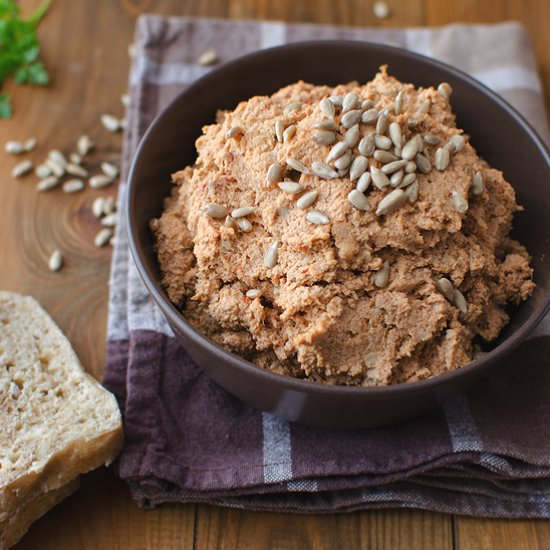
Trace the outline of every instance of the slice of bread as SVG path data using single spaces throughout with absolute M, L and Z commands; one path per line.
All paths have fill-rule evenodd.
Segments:
M 0 292 L 0 424 L 2 428 L 0 435 L 0 522 L 10 521 L 12 517 L 23 514 L 22 508 L 43 494 L 50 494 L 52 499 L 55 491 L 63 489 L 80 474 L 111 462 L 117 456 L 122 444 L 122 428 L 120 411 L 114 397 L 93 378 L 84 371 L 68 340 L 49 316 L 33 298 L 7 292 Z

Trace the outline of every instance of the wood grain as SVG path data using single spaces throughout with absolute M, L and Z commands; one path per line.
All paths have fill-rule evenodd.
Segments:
M 87 164 L 94 170 L 102 158 L 116 159 L 120 151 L 120 136 L 107 133 L 98 122 L 102 112 L 123 115 L 119 97 L 125 90 L 129 63 L 126 46 L 133 41 L 135 18 L 144 11 L 172 15 L 265 19 L 368 26 L 397 26 L 438 25 L 453 22 L 494 22 L 506 19 L 519 19 L 532 34 L 546 90 L 550 90 L 550 3 L 546 0 L 449 0 L 390 0 L 391 16 L 381 22 L 372 14 L 372 0 L 148 0 L 55 0 L 39 31 L 43 49 L 43 56 L 52 76 L 52 85 L 45 89 L 5 86 L 14 96 L 15 117 L 9 122 L 0 121 L 0 142 L 36 136 L 41 144 L 31 157 L 38 161 L 53 147 L 69 152 L 82 132 L 90 134 L 99 146 Z M 108 469 L 84 476 L 82 486 L 77 493 L 36 523 L 17 549 L 156 549 L 319 548 L 410 549 L 549 549 L 550 521 L 499 521 L 457 517 L 407 510 L 374 511 L 341 515 L 309 516 L 245 512 L 202 505 L 170 505 L 151 512 L 140 511 L 131 501 L 127 489 Z M 17 159 L 4 157 L 0 167 L 0 247 L 6 267 L 0 271 L 0 288 L 34 295 L 46 307 L 70 339 L 86 368 L 99 378 L 103 372 L 110 248 L 96 249 L 92 239 L 99 226 L 89 211 L 94 198 L 101 194 L 115 194 L 115 187 L 102 192 L 89 190 L 72 197 L 58 191 L 37 195 L 33 175 L 15 182 L 8 175 Z M 66 254 L 66 267 L 54 275 L 47 270 L 47 259 L 52 249 L 60 247 Z M 23 10 L 28 13 L 39 4 L 39 0 L 22 0 Z

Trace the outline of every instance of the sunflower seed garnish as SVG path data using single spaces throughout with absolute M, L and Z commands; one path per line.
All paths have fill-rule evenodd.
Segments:
M 464 296 L 457 288 L 454 288 L 453 293 L 453 303 L 463 314 L 467 314 L 468 309 L 468 305 Z
M 418 112 L 423 113 L 429 113 L 431 106 L 431 100 L 429 99 L 427 99 L 423 101 L 418 108 Z
M 413 203 L 418 199 L 418 195 L 419 185 L 418 180 L 415 180 L 414 182 L 405 189 L 405 193 L 409 202 Z
M 103 197 L 98 197 L 93 201 L 91 210 L 95 218 L 101 218 L 104 214 L 105 198 Z
M 425 143 L 431 146 L 436 146 L 440 144 L 441 143 L 441 139 L 437 136 L 432 134 L 428 134 L 423 137 Z
M 344 142 L 339 142 L 332 147 L 325 161 L 328 163 L 339 158 L 349 149 L 347 144 Z
M 406 121 L 407 127 L 412 130 L 418 126 L 419 122 L 418 120 L 412 117 L 409 117 Z
M 80 156 L 86 156 L 95 146 L 94 142 L 86 135 L 81 135 L 77 142 L 77 149 Z
M 62 165 L 50 158 L 47 158 L 44 162 L 49 168 L 53 174 L 57 177 L 62 177 L 65 173 L 65 165 Z
M 237 125 L 232 127 L 226 132 L 225 137 L 227 139 L 233 139 L 241 136 L 245 133 L 244 129 L 240 126 Z
M 266 177 L 266 182 L 270 185 L 274 184 L 282 180 L 283 175 L 283 167 L 278 163 L 274 163 L 269 166 Z
M 276 241 L 269 246 L 265 252 L 264 257 L 264 266 L 271 269 L 277 264 L 278 260 L 278 249 L 279 245 L 278 241 Z
M 379 149 L 385 150 L 389 150 L 392 146 L 392 140 L 388 137 L 381 135 L 376 134 L 374 138 L 375 142 L 375 146 Z
M 104 246 L 109 242 L 113 235 L 112 229 L 108 228 L 102 228 L 96 235 L 94 239 L 94 243 L 96 247 L 100 248 Z
M 443 295 L 448 301 L 453 302 L 454 287 L 450 280 L 444 277 L 442 277 L 435 282 L 436 287 Z
M 292 169 L 302 173 L 309 173 L 309 172 L 305 165 L 301 162 L 297 160 L 293 157 L 288 157 L 286 160 L 286 164 Z
M 213 49 L 209 49 L 200 54 L 197 59 L 197 63 L 202 66 L 209 66 L 215 64 L 218 60 L 218 56 L 217 52 Z
M 336 136 L 333 131 L 323 130 L 316 130 L 313 136 L 313 140 L 320 145 L 332 145 L 336 140 Z
M 328 98 L 333 104 L 335 107 L 340 108 L 342 107 L 343 101 L 343 97 L 341 96 L 332 96 Z
M 106 187 L 111 184 L 115 179 L 104 174 L 100 174 L 92 177 L 89 179 L 89 183 L 90 187 L 98 189 L 98 188 L 102 188 Z
M 356 124 L 350 128 L 346 131 L 344 135 L 343 140 L 351 149 L 356 145 L 359 140 L 360 134 L 359 126 L 360 125 Z
M 338 177 L 338 173 L 332 167 L 327 164 L 322 162 L 317 161 L 312 163 L 311 170 L 312 173 L 317 176 L 324 179 L 332 179 Z
M 358 147 L 359 152 L 363 155 L 368 157 L 373 155 L 375 148 L 375 134 L 371 133 L 360 140 Z
M 236 218 L 236 223 L 241 232 L 248 233 L 252 231 L 252 224 L 246 217 Z
M 399 160 L 397 156 L 392 153 L 388 151 L 378 150 L 376 150 L 373 155 L 374 159 L 384 164 Z
M 376 123 L 379 117 L 379 113 L 377 109 L 373 108 L 371 108 L 363 112 L 361 119 L 363 123 L 368 124 L 372 124 Z
M 412 184 L 417 178 L 417 177 L 416 173 L 411 173 L 404 175 L 404 176 L 399 186 L 399 188 L 405 188 Z
M 60 181 L 59 180 L 56 176 L 50 176 L 44 179 L 43 179 L 38 183 L 37 187 L 37 191 L 42 192 L 50 190 L 59 185 Z
M 262 294 L 261 290 L 257 289 L 251 289 L 246 292 L 246 297 L 252 299 L 260 298 L 262 295 Z
M 64 167 L 67 165 L 67 161 L 64 155 L 58 150 L 54 149 L 49 151 L 48 155 L 48 159 L 50 159 L 56 163 Z
M 49 258 L 48 263 L 49 271 L 56 272 L 60 270 L 63 264 L 63 256 L 60 250 L 56 248 L 52 253 Z
M 396 95 L 394 103 L 394 111 L 397 116 L 403 112 L 404 95 L 403 91 L 401 91 Z
M 374 107 L 375 104 L 374 101 L 365 99 L 366 100 L 362 100 L 361 105 L 361 109 L 365 111 Z
M 342 112 L 345 113 L 352 110 L 356 109 L 359 105 L 359 98 L 355 92 L 349 91 L 344 97 L 342 103 Z
M 356 185 L 356 189 L 360 192 L 363 193 L 367 190 L 370 185 L 371 181 L 371 173 L 367 171 L 365 171 L 358 180 Z
M 276 138 L 279 143 L 282 143 L 283 139 L 284 125 L 284 121 L 283 123 L 282 119 L 277 119 L 274 126 Z
M 404 168 L 405 173 L 411 173 L 416 171 L 417 167 L 416 163 L 415 162 L 411 160 L 412 161 L 407 161 L 407 162 Z
M 361 121 L 362 117 L 362 110 L 355 109 L 347 112 L 342 115 L 340 119 L 340 123 L 344 128 L 348 129 L 357 124 Z
M 312 205 L 316 201 L 318 197 L 318 191 L 309 191 L 300 197 L 296 202 L 296 206 L 300 209 L 305 209 Z
M 283 114 L 287 115 L 292 112 L 292 111 L 301 109 L 302 105 L 303 104 L 299 101 L 292 101 L 285 106 L 283 110 Z
M 382 112 L 378 118 L 376 125 L 376 133 L 380 135 L 385 133 L 388 127 L 388 122 L 389 118 L 387 112 L 385 111 L 383 112 Z
M 82 160 L 81 156 L 76 153 L 71 153 L 69 157 L 69 161 L 71 164 L 80 165 L 81 165 L 82 161 Z
M 373 185 L 379 189 L 383 189 L 389 186 L 390 182 L 386 174 L 377 168 L 371 165 L 371 174 Z
M 296 133 L 297 129 L 296 125 L 290 125 L 284 130 L 283 135 L 283 142 L 286 142 L 293 138 Z
M 448 98 L 451 96 L 452 92 L 452 87 L 447 82 L 443 82 L 441 83 L 440 83 L 437 89 L 438 93 L 443 96 L 443 97 Z
M 459 152 L 463 150 L 465 146 L 465 140 L 464 136 L 459 134 L 454 134 L 450 139 L 447 145 L 452 148 L 451 149 L 451 153 L 455 153 Z
M 396 189 L 390 193 L 382 199 L 379 203 L 375 214 L 379 216 L 388 214 L 396 210 L 400 207 L 406 202 L 407 198 L 405 192 L 401 189 Z
M 88 175 L 88 171 L 82 167 L 78 165 L 70 163 L 69 162 L 66 166 L 66 170 L 68 174 L 80 177 L 87 177 Z
M 304 187 L 301 183 L 292 181 L 284 181 L 277 184 L 279 189 L 286 193 L 293 194 L 297 194 L 303 191 Z
M 101 122 L 105 129 L 111 132 L 117 132 L 122 129 L 122 125 L 120 119 L 109 114 L 103 114 L 100 118 Z
M 329 224 L 329 218 L 323 213 L 316 210 L 309 210 L 306 215 L 306 220 L 311 223 L 317 225 Z
M 101 168 L 104 174 L 111 177 L 115 178 L 118 176 L 119 172 L 119 167 L 114 164 L 106 161 L 101 163 Z
M 333 119 L 335 115 L 335 107 L 333 103 L 327 98 L 325 98 L 321 100 L 319 104 L 320 110 L 323 115 L 329 119 Z
M 116 212 L 107 215 L 101 220 L 101 224 L 104 226 L 109 227 L 114 227 L 116 224 L 118 220 L 118 215 Z
M 31 152 L 36 147 L 37 143 L 38 143 L 36 137 L 32 137 L 28 139 L 23 143 L 23 148 L 25 152 Z
M 354 181 L 360 178 L 366 170 L 368 166 L 368 162 L 367 158 L 361 155 L 356 156 L 351 164 L 350 171 L 350 180 Z
M 417 139 L 413 138 L 404 144 L 403 148 L 402 146 L 401 157 L 405 160 L 412 160 L 416 156 L 419 151 L 419 144 Z
M 405 160 L 397 160 L 388 163 L 381 167 L 381 171 L 388 175 L 402 169 L 406 165 L 407 161 Z
M 389 134 L 391 141 L 397 147 L 402 147 L 403 143 L 402 142 L 402 137 L 401 126 L 396 122 L 392 122 L 389 126 Z
M 230 216 L 226 216 L 224 223 L 224 226 L 235 230 L 239 227 L 238 226 L 236 222 L 235 219 Z
M 225 207 L 221 205 L 215 203 L 211 203 L 206 205 L 203 209 L 204 213 L 209 217 L 215 219 L 224 219 L 227 215 L 227 211 Z
M 16 141 L 12 140 L 7 142 L 6 143 L 4 147 L 6 153 L 14 155 L 18 155 L 26 151 L 23 143 Z
M 349 148 L 342 156 L 335 160 L 333 164 L 336 169 L 341 170 L 347 169 L 350 165 L 353 157 L 352 152 Z
M 390 186 L 393 188 L 397 188 L 402 181 L 404 176 L 404 174 L 403 170 L 398 170 L 391 175 L 390 180 Z
M 465 214 L 468 209 L 468 202 L 465 198 L 460 192 L 456 191 L 452 191 L 452 200 L 454 208 L 461 214 Z
M 448 149 L 444 147 L 440 147 L 436 150 L 434 160 L 435 168 L 439 171 L 443 171 L 449 166 L 450 160 L 450 154 Z
M 247 216 L 253 213 L 257 210 L 257 208 L 253 206 L 243 206 L 233 210 L 231 213 L 231 217 L 235 219 Z
M 38 178 L 42 179 L 46 178 L 52 174 L 50 167 L 46 164 L 42 163 L 35 168 L 35 174 Z
M 382 266 L 377 272 L 374 278 L 374 284 L 379 288 L 383 288 L 387 286 L 389 282 L 390 267 L 388 262 L 384 262 Z
M 327 130 L 336 131 L 338 128 L 337 124 L 332 120 L 323 120 L 315 123 L 312 127 L 314 129 Z
M 62 186 L 63 192 L 70 194 L 79 192 L 83 190 L 85 186 L 83 181 L 79 179 L 71 179 L 65 182 L 64 182 Z
M 356 189 L 353 189 L 348 195 L 348 199 L 351 204 L 356 208 L 360 210 L 367 211 L 371 209 L 367 199 L 364 194 Z
M 24 160 L 16 165 L 11 172 L 11 177 L 18 178 L 23 176 L 32 170 L 33 164 L 31 160 Z
M 472 181 L 471 190 L 473 195 L 477 196 L 482 194 L 485 187 L 485 185 L 484 180 L 482 175 L 479 171 L 474 174 Z
M 421 154 L 417 154 L 415 158 L 415 162 L 419 171 L 425 174 L 427 174 L 431 171 L 432 167 L 430 162 L 428 158 L 425 156 Z

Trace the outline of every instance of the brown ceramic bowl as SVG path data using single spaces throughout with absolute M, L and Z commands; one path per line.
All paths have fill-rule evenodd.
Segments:
M 251 54 L 214 70 L 184 91 L 161 113 L 148 130 L 139 147 L 130 174 L 126 203 L 126 212 L 131 252 L 147 288 L 166 316 L 175 333 L 189 353 L 208 375 L 228 391 L 252 406 L 298 422 L 337 428 L 375 427 L 417 416 L 438 406 L 448 394 L 473 384 L 493 368 L 532 331 L 548 309 L 550 298 L 550 155 L 541 140 L 521 116 L 504 101 L 481 84 L 454 68 L 416 54 L 392 47 L 360 42 L 324 41 L 292 44 Z M 241 101 L 256 95 L 271 94 L 283 86 L 301 79 L 311 83 L 335 85 L 353 80 L 364 82 L 371 80 L 381 64 L 387 64 L 391 74 L 403 81 L 429 87 L 447 80 L 453 87 L 452 102 L 459 126 L 467 132 L 478 152 L 493 166 L 501 170 L 516 189 L 518 200 L 526 209 L 516 216 L 513 235 L 526 245 L 532 256 L 537 286 L 532 296 L 513 311 L 511 321 L 487 355 L 457 370 L 425 381 L 374 388 L 334 386 L 295 379 L 266 371 L 216 345 L 194 329 L 168 299 L 161 285 L 153 238 L 148 226 L 149 219 L 160 215 L 164 198 L 171 190 L 170 174 L 196 160 L 195 143 L 203 125 L 213 123 L 217 109 L 232 109 Z

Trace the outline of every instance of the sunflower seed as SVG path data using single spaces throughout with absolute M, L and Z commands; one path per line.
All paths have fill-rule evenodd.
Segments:
M 417 167 L 416 163 L 415 162 L 411 160 L 412 161 L 407 161 L 407 162 L 404 168 L 405 173 L 411 173 L 416 171 Z
M 356 208 L 360 210 L 368 211 L 371 209 L 367 199 L 364 194 L 356 189 L 353 189 L 348 195 L 348 199 L 351 204 Z
M 335 107 L 340 108 L 342 107 L 343 101 L 343 97 L 341 96 L 332 96 L 328 98 L 333 104 Z
M 472 194 L 477 196 L 482 194 L 485 187 L 485 185 L 484 180 L 482 175 L 479 171 L 474 174 L 474 175 L 472 179 L 472 183 L 471 188 Z
M 336 131 L 338 128 L 337 124 L 332 120 L 323 120 L 315 123 L 312 127 L 314 129 L 327 130 Z
M 110 176 L 104 174 L 100 174 L 94 176 L 89 179 L 89 183 L 90 187 L 97 189 L 106 187 L 111 184 L 115 180 Z
M 384 262 L 382 266 L 377 272 L 374 278 L 374 284 L 379 288 L 383 288 L 387 286 L 389 282 L 390 267 L 388 262 Z
M 105 199 L 104 197 L 98 197 L 93 201 L 92 205 L 92 209 L 91 209 L 94 216 L 95 217 L 99 219 L 100 218 L 104 215 L 104 211 Z
M 94 142 L 86 135 L 81 135 L 77 142 L 77 149 L 80 156 L 86 156 L 95 146 Z
M 83 190 L 85 186 L 83 181 L 78 179 L 71 179 L 65 182 L 64 182 L 62 186 L 63 192 L 70 194 L 79 192 Z
M 398 122 L 392 122 L 389 126 L 389 135 L 393 144 L 397 147 L 402 147 L 403 143 L 402 140 L 403 140 L 402 136 L 401 127 Z
M 224 226 L 230 228 L 234 229 L 234 230 L 238 229 L 238 226 L 235 220 L 230 216 L 226 216 L 224 223 Z
M 243 135 L 244 135 L 244 129 L 240 126 L 237 125 L 232 127 L 226 132 L 225 137 L 226 139 L 230 139 L 239 137 Z
M 378 118 L 376 125 L 376 133 L 380 135 L 385 133 L 388 128 L 388 122 L 389 118 L 387 112 L 383 111 Z
M 110 214 L 116 211 L 116 204 L 114 198 L 111 196 L 107 196 L 104 201 L 103 208 L 103 214 L 106 215 Z
M 265 252 L 264 257 L 264 261 L 263 259 L 264 266 L 271 269 L 277 264 L 278 260 L 278 249 L 279 245 L 278 241 L 276 241 L 269 246 Z
M 101 220 L 101 224 L 104 226 L 109 227 L 114 227 L 116 224 L 118 220 L 118 216 L 116 212 L 107 215 Z
M 88 171 L 82 167 L 81 166 L 70 163 L 69 162 L 66 166 L 66 171 L 68 174 L 80 177 L 87 177 L 88 175 Z
M 457 191 L 452 191 L 452 200 L 454 208 L 461 214 L 465 214 L 468 209 L 468 202 L 463 195 L 463 194 Z
M 452 87 L 447 82 L 443 82 L 441 83 L 440 83 L 437 89 L 438 93 L 443 96 L 443 97 L 448 98 L 451 96 L 452 92 Z
M 436 150 L 434 160 L 435 168 L 439 171 L 443 171 L 449 166 L 450 160 L 450 154 L 448 149 L 444 147 L 440 147 Z
M 401 91 L 396 95 L 394 103 L 394 111 L 396 115 L 402 114 L 403 110 L 404 97 L 404 93 L 405 92 Z
M 111 177 L 115 178 L 118 176 L 119 172 L 119 168 L 115 164 L 107 162 L 102 162 L 101 164 L 101 168 L 104 174 Z
M 292 157 L 288 157 L 286 160 L 286 164 L 292 169 L 302 173 L 309 173 L 309 172 L 305 165 L 301 162 Z
M 47 191 L 54 188 L 55 187 L 60 183 L 58 178 L 55 176 L 50 176 L 40 181 L 39 182 L 37 186 L 37 191 L 42 192 Z
M 303 191 L 304 187 L 301 183 L 292 181 L 285 181 L 278 183 L 278 187 L 284 192 L 291 194 L 297 194 Z
M 409 202 L 414 203 L 418 198 L 418 193 L 419 187 L 418 180 L 415 180 L 414 182 L 405 189 L 405 193 Z
M 450 280 L 444 277 L 442 277 L 435 282 L 435 286 L 448 301 L 453 302 L 454 287 Z
M 327 98 L 324 98 L 320 101 L 319 105 L 321 113 L 327 118 L 329 119 L 333 119 L 335 115 L 335 107 L 333 103 Z
M 296 206 L 300 209 L 305 209 L 312 205 L 316 201 L 318 197 L 318 191 L 309 191 L 300 197 L 296 202 Z
M 23 147 L 25 152 L 31 152 L 35 148 L 37 144 L 37 139 L 34 137 L 32 137 L 28 139 L 23 143 Z
M 420 105 L 418 109 L 418 112 L 423 113 L 429 113 L 431 106 L 431 100 L 429 99 L 425 99 Z
M 333 164 L 336 169 L 341 170 L 348 169 L 352 161 L 353 155 L 352 156 L 352 152 L 349 148 L 342 156 L 335 160 Z
M 214 64 L 218 62 L 218 57 L 217 53 L 214 49 L 209 49 L 200 54 L 197 59 L 197 63 L 202 66 L 209 66 Z
M 101 122 L 105 129 L 111 132 L 116 132 L 121 131 L 122 127 L 120 119 L 112 115 L 108 114 L 103 114 L 100 118 Z
M 55 272 L 59 271 L 63 265 L 63 256 L 60 250 L 56 248 L 52 253 L 49 258 L 48 262 L 48 266 L 50 271 Z
M 388 3 L 382 0 L 378 0 L 380 1 L 375 2 L 373 6 L 373 12 L 376 17 L 380 19 L 385 19 L 390 16 L 391 11 Z
M 127 108 L 130 106 L 130 96 L 127 94 L 122 94 L 120 97 L 121 102 L 124 107 Z
M 360 134 L 359 125 L 357 124 L 347 130 L 344 135 L 343 140 L 347 145 L 351 148 L 355 146 L 359 140 Z
M 210 203 L 203 208 L 203 212 L 209 217 L 215 219 L 224 219 L 227 215 L 227 209 L 222 205 L 214 203 Z
M 392 146 L 392 140 L 389 138 L 385 136 L 381 135 L 375 135 L 375 146 L 380 149 L 385 150 L 389 150 Z
M 382 172 L 383 172 L 388 175 L 402 169 L 406 165 L 407 161 L 405 160 L 397 160 L 388 163 L 381 167 Z
M 79 165 L 82 163 L 82 159 L 79 155 L 75 153 L 71 153 L 69 157 L 69 160 L 71 164 Z
M 357 124 L 361 121 L 362 115 L 361 110 L 356 109 L 348 111 L 341 116 L 340 121 L 341 124 L 344 128 L 348 129 Z
M 260 298 L 262 295 L 262 294 L 261 290 L 257 289 L 251 289 L 246 292 L 246 297 L 252 299 Z
M 44 179 L 51 175 L 51 171 L 50 167 L 46 164 L 42 163 L 37 166 L 34 171 L 36 176 L 41 179 Z
M 406 124 L 408 128 L 412 130 L 418 126 L 419 122 L 418 120 L 412 117 L 411 117 L 406 120 Z
M 348 145 L 344 142 L 339 142 L 332 147 L 328 155 L 325 160 L 328 163 L 341 157 L 348 149 Z
M 48 152 L 48 159 L 49 159 L 60 165 L 64 167 L 67 165 L 67 161 L 64 155 L 58 150 L 55 149 Z
M 401 189 L 396 189 L 390 193 L 382 199 L 379 203 L 375 214 L 379 216 L 388 214 L 396 210 L 400 207 L 406 202 L 407 198 L 405 192 Z
M 349 165 L 345 168 L 339 169 L 337 170 L 338 174 L 339 177 L 342 178 L 346 177 L 349 172 Z
M 357 180 L 366 170 L 368 166 L 368 162 L 367 158 L 361 155 L 357 155 L 354 159 L 351 165 L 350 170 L 350 180 L 353 181 Z
M 403 148 L 402 146 L 401 156 L 403 159 L 408 161 L 413 159 L 417 155 L 419 148 L 419 144 L 417 139 L 413 138 L 404 144 Z
M 15 178 L 21 177 L 31 171 L 33 167 L 33 164 L 31 160 L 24 160 L 16 165 L 11 172 L 11 176 Z
M 363 193 L 367 190 L 370 185 L 371 181 L 371 173 L 366 171 L 365 171 L 358 180 L 356 185 L 356 189 L 359 191 Z
M 231 217 L 235 219 L 247 216 L 253 213 L 257 210 L 257 208 L 253 206 L 244 206 L 236 209 L 231 212 Z
M 242 232 L 247 233 L 251 232 L 253 228 L 251 222 L 245 217 L 241 217 L 243 218 L 238 218 L 236 219 L 236 223 L 238 227 Z
M 419 171 L 425 174 L 427 174 L 431 171 L 432 167 L 430 162 L 428 158 L 425 156 L 421 154 L 417 154 L 415 158 L 415 162 Z
M 336 140 L 336 136 L 334 132 L 326 130 L 316 130 L 313 136 L 313 139 L 317 144 L 322 145 L 332 145 Z
M 350 91 L 343 97 L 342 106 L 342 114 L 347 112 L 359 108 L 359 98 L 355 92 Z
M 383 189 L 389 186 L 390 182 L 386 174 L 377 168 L 371 166 L 371 174 L 373 185 L 379 189 Z
M 377 109 L 373 108 L 367 110 L 362 114 L 361 121 L 366 124 L 372 124 L 376 123 L 379 117 L 379 113 Z
M 366 99 L 361 101 L 361 109 L 365 111 L 374 107 L 375 103 L 371 100 Z
M 94 243 L 96 247 L 100 248 L 104 246 L 109 242 L 113 235 L 112 229 L 108 228 L 102 228 L 96 235 L 94 239 Z
M 437 136 L 432 134 L 428 134 L 423 137 L 425 143 L 431 146 L 436 146 L 440 144 L 441 143 L 441 139 Z
M 417 178 L 417 175 L 414 173 L 409 173 L 404 176 L 399 186 L 399 188 L 405 188 L 412 184 Z
M 50 158 L 47 158 L 44 162 L 49 168 L 53 174 L 57 177 L 62 177 L 65 173 L 65 166 L 58 163 Z
M 457 288 L 454 288 L 453 293 L 453 303 L 463 314 L 467 314 L 468 309 L 468 305 L 464 296 Z
M 307 212 L 306 216 L 306 220 L 311 223 L 317 225 L 327 224 L 329 223 L 329 219 L 325 214 L 320 212 L 316 210 L 312 210 Z
M 375 148 L 375 134 L 371 133 L 360 140 L 358 147 L 359 152 L 363 155 L 368 157 L 373 155 Z
M 275 126 L 274 125 L 276 138 L 279 143 L 283 143 L 284 122 L 280 119 L 276 119 Z
M 7 141 L 4 148 L 6 153 L 14 155 L 18 155 L 26 151 L 23 143 L 16 141 Z
M 404 176 L 404 174 L 403 170 L 398 170 L 391 175 L 390 180 L 390 186 L 393 188 L 397 188 L 402 181 Z
M 269 166 L 266 177 L 266 180 L 269 185 L 272 185 L 282 180 L 284 170 L 282 166 L 278 163 L 274 163 Z
M 283 135 L 283 142 L 286 142 L 290 140 L 296 134 L 297 128 L 295 125 L 290 125 L 284 130 Z
M 332 179 L 338 177 L 338 173 L 332 167 L 325 163 L 316 161 L 312 163 L 311 170 L 313 174 L 321 178 L 326 179 Z
M 454 134 L 450 139 L 447 145 L 451 148 L 451 153 L 455 153 L 459 152 L 463 150 L 465 146 L 465 140 L 464 136 L 459 134 Z
M 293 111 L 301 109 L 302 105 L 303 104 L 299 101 L 292 101 L 285 106 L 283 110 L 283 114 L 286 115 L 290 114 Z
M 373 155 L 374 159 L 384 164 L 399 160 L 397 156 L 392 153 L 388 151 L 378 150 L 376 150 Z

